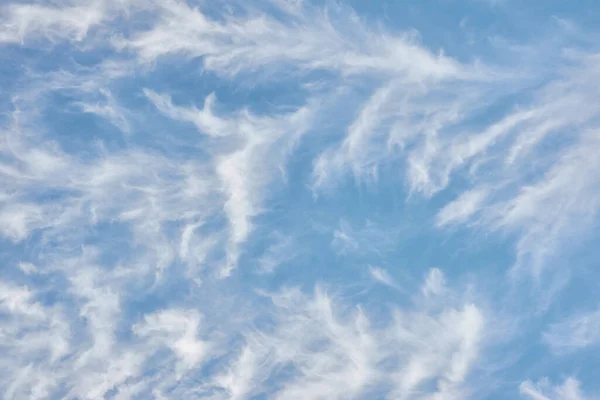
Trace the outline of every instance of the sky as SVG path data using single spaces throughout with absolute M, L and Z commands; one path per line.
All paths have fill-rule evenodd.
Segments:
M 600 6 L 597 1 L 437 0 L 55 0 L 49 1 L 7 0 L 0 3 L 0 391 L 1 399 L 428 400 L 600 400 L 600 216 Z

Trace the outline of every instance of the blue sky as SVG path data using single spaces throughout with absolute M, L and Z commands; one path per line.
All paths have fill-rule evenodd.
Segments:
M 594 2 L 485 0 L 366 1 L 252 0 L 248 1 L 100 0 L 58 2 L 4 2 L 0 7 L 0 327 L 0 397 L 7 399 L 341 399 L 445 400 L 458 399 L 592 400 L 600 398 L 600 303 L 597 272 L 600 195 L 600 47 L 600 7 Z

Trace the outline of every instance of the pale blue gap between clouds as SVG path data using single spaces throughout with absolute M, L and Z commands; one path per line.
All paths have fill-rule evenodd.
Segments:
M 88 2 L 6 3 L 0 10 L 1 75 L 0 208 L 0 387 L 5 399 L 103 398 L 310 399 L 592 399 L 600 397 L 599 373 L 600 315 L 597 282 L 597 212 L 600 205 L 600 131 L 598 25 L 600 10 L 593 2 L 436 1 L 315 3 L 292 0 L 205 2 L 102 0 Z

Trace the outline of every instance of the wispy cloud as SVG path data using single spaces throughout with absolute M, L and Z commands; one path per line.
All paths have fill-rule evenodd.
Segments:
M 462 194 L 455 200 L 445 206 L 437 215 L 436 222 L 438 226 L 443 226 L 455 223 L 462 223 L 470 219 L 474 214 L 478 212 L 480 207 L 488 195 L 487 191 L 484 189 L 475 189 Z
M 80 398 L 341 399 L 464 399 L 493 397 L 497 390 L 530 399 L 582 400 L 590 398 L 584 373 L 555 387 L 547 379 L 515 385 L 513 378 L 533 369 L 525 341 L 542 338 L 544 355 L 555 362 L 535 368 L 555 377 L 564 352 L 576 358 L 579 350 L 596 351 L 600 319 L 595 303 L 548 326 L 545 311 L 554 310 L 553 296 L 569 281 L 577 285 L 580 259 L 563 262 L 579 250 L 593 260 L 600 201 L 600 107 L 595 83 L 600 77 L 598 49 L 576 22 L 556 24 L 552 46 L 517 37 L 504 40 L 475 23 L 482 6 L 473 1 L 445 15 L 434 7 L 431 22 L 423 25 L 423 6 L 402 4 L 386 9 L 376 1 L 353 9 L 344 2 L 261 0 L 223 2 L 99 0 L 83 3 L 61 0 L 7 3 L 0 7 L 0 84 L 5 100 L 0 111 L 0 349 L 0 397 L 8 399 Z M 470 28 L 490 44 L 462 43 L 453 16 L 469 12 Z M 496 8 L 498 26 L 510 18 L 508 4 Z M 482 234 L 475 246 L 464 232 L 472 227 Z M 447 247 L 458 241 L 466 250 L 460 255 Z M 405 25 L 403 17 L 424 29 L 420 32 Z M 532 37 L 544 36 L 531 23 Z
M 331 242 L 331 246 L 338 254 L 351 256 L 352 255 L 382 254 L 391 250 L 398 235 L 398 232 L 392 229 L 388 229 L 372 221 L 368 220 L 362 226 L 358 224 L 354 225 L 350 224 L 347 220 L 341 220 L 337 229 L 333 230 L 333 237 Z
M 278 232 L 276 232 L 272 235 L 272 244 L 268 246 L 258 260 L 258 273 L 271 273 L 279 267 L 295 258 L 299 252 L 297 244 L 294 239 Z
M 549 329 L 543 334 L 544 341 L 554 350 L 558 352 L 573 351 L 591 346 L 596 346 L 600 344 L 600 311 L 595 311 L 573 315 L 564 320 L 551 325 Z
M 369 272 L 372 278 L 376 281 L 384 285 L 394 288 L 399 288 L 399 286 L 385 269 L 377 267 L 369 266 Z
M 559 386 L 552 386 L 548 379 L 543 379 L 535 383 L 528 381 L 523 382 L 519 387 L 520 393 L 526 398 L 533 400 L 581 400 L 590 399 L 590 397 L 584 395 L 581 390 L 579 381 L 573 378 L 568 378 Z
M 53 7 L 31 4 L 11 4 L 3 7 L 3 18 L 6 22 L 0 31 L 0 41 L 21 43 L 30 37 L 54 40 L 63 38 L 80 41 L 85 37 L 89 29 L 101 23 L 104 17 L 103 2 L 95 2 L 87 6 L 79 6 Z
M 213 19 L 200 10 L 178 2 L 168 2 L 163 5 L 161 21 L 151 29 L 119 42 L 120 46 L 136 51 L 142 61 L 149 62 L 170 55 L 180 55 L 190 59 L 202 57 L 204 68 L 226 76 L 234 76 L 243 72 L 256 72 L 260 69 L 274 71 L 284 66 L 301 70 L 332 69 L 346 76 L 370 72 L 392 75 L 400 74 L 410 76 L 414 79 L 436 79 L 459 74 L 459 67 L 455 61 L 447 57 L 432 54 L 421 46 L 409 35 L 396 35 L 377 31 L 367 26 L 347 7 L 336 5 L 326 10 L 298 2 L 293 9 L 283 6 L 282 11 L 294 11 L 280 18 L 260 12 L 250 3 L 241 5 L 240 16 L 231 13 L 223 20 Z
M 289 150 L 296 142 L 311 126 L 311 121 L 315 112 L 313 104 L 301 108 L 292 113 L 280 115 L 276 118 L 257 116 L 245 110 L 229 117 L 219 117 L 211 111 L 216 98 L 212 94 L 207 98 L 203 109 L 177 107 L 172 104 L 170 99 L 147 90 L 146 94 L 159 109 L 171 118 L 194 123 L 201 133 L 214 137 L 231 136 L 235 139 L 222 151 L 217 150 L 213 156 L 213 167 L 219 182 L 220 188 L 226 199 L 223 206 L 229 222 L 230 230 L 230 238 L 227 261 L 221 272 L 227 276 L 236 265 L 239 254 L 238 246 L 246 240 L 252 229 L 252 218 L 260 213 L 262 194 L 266 186 L 280 166 L 284 164 Z
M 269 389 L 262 386 L 275 374 L 279 375 L 282 367 L 291 368 L 289 374 L 281 375 L 283 382 L 279 390 L 268 396 L 275 398 L 339 398 L 388 395 L 392 398 L 412 398 L 433 381 L 438 388 L 432 395 L 453 398 L 468 394 L 468 377 L 476 362 L 485 334 L 485 316 L 475 305 L 466 303 L 456 309 L 442 306 L 439 311 L 428 312 L 419 308 L 393 310 L 393 319 L 386 327 L 375 327 L 364 309 L 359 307 L 341 314 L 342 305 L 322 288 L 317 288 L 314 295 L 308 296 L 296 290 L 283 291 L 271 296 L 277 311 L 275 315 L 277 323 L 272 331 L 250 335 L 233 368 L 216 381 L 227 388 L 232 398 L 243 398 Z M 440 305 L 445 301 L 443 297 L 438 299 Z

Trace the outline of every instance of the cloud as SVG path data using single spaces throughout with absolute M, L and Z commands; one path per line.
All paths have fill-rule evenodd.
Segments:
M 600 324 L 600 311 L 590 311 L 569 316 L 567 319 L 551 325 L 547 331 L 543 333 L 544 341 L 556 352 L 573 351 L 600 344 L 600 336 L 599 332 Z
M 170 55 L 178 55 L 188 58 L 202 58 L 205 69 L 227 77 L 232 77 L 243 72 L 256 72 L 260 70 L 275 71 L 285 66 L 300 70 L 331 69 L 345 75 L 353 75 L 370 72 L 392 75 L 401 74 L 416 79 L 437 79 L 457 75 L 460 70 L 458 63 L 447 57 L 434 55 L 419 45 L 408 35 L 394 35 L 369 28 L 347 8 L 340 6 L 332 7 L 325 12 L 319 8 L 297 4 L 285 18 L 278 18 L 256 10 L 251 3 L 236 4 L 241 10 L 241 16 L 229 14 L 222 20 L 216 20 L 197 8 L 178 2 L 167 2 L 163 6 L 160 22 L 147 31 L 122 40 L 117 44 L 121 47 L 135 51 L 142 62 L 151 62 L 162 59 Z
M 453 169 L 471 159 L 468 178 L 471 184 L 454 202 L 447 204 L 438 214 L 436 223 L 440 226 L 456 223 L 486 225 L 493 231 L 501 230 L 519 233 L 515 271 L 530 273 L 539 278 L 551 258 L 569 250 L 564 238 L 578 236 L 584 241 L 594 224 L 599 207 L 596 176 L 592 171 L 596 166 L 594 153 L 598 143 L 597 118 L 599 114 L 596 106 L 590 103 L 592 94 L 582 82 L 598 73 L 594 60 L 597 55 L 579 55 L 568 58 L 569 66 L 562 70 L 562 79 L 548 83 L 536 92 L 533 102 L 528 108 L 516 110 L 478 135 L 471 135 L 465 140 L 454 138 L 448 142 L 449 150 L 443 154 L 439 145 L 430 158 L 443 168 L 443 188 L 448 184 L 449 174 Z M 430 176 L 438 170 L 437 165 L 422 165 L 420 169 Z M 531 166 L 532 159 L 537 163 Z
M 173 119 L 190 122 L 194 124 L 201 133 L 204 134 L 217 137 L 238 134 L 237 129 L 239 127 L 234 124 L 229 124 L 228 121 L 221 119 L 214 115 L 213 110 L 216 100 L 215 94 L 213 93 L 206 97 L 203 109 L 199 110 L 195 107 L 189 108 L 174 106 L 169 95 L 160 95 L 148 89 L 144 89 L 144 93 L 160 112 Z
M 398 288 L 398 285 L 386 270 L 381 268 L 369 266 L 369 272 L 372 278 L 378 282 L 384 285 L 394 288 Z
M 487 196 L 487 191 L 483 189 L 475 189 L 461 194 L 459 198 L 448 204 L 436 215 L 436 224 L 439 226 L 443 226 L 454 223 L 460 223 L 466 221 L 476 213 L 481 206 Z
M 437 268 L 433 268 L 429 270 L 429 271 L 424 284 L 422 288 L 422 293 L 426 296 L 434 296 L 439 295 L 444 293 L 446 284 L 445 277 L 441 270 Z
M 205 100 L 204 108 L 200 111 L 194 107 L 190 109 L 174 106 L 169 98 L 147 90 L 145 93 L 158 109 L 171 118 L 194 123 L 201 133 L 214 137 L 233 136 L 236 142 L 232 150 L 218 151 L 213 155 L 213 167 L 225 198 L 223 207 L 229 221 L 230 237 L 227 260 L 221 272 L 226 277 L 237 264 L 240 245 L 245 242 L 252 229 L 252 218 L 260 213 L 262 193 L 279 167 L 285 164 L 289 149 L 294 146 L 300 137 L 309 130 L 314 117 L 316 104 L 309 104 L 291 113 L 281 114 L 277 118 L 257 116 L 246 109 L 230 116 L 220 117 L 212 112 L 216 98 L 210 94 Z
M 74 6 L 59 8 L 49 7 L 32 4 L 11 4 L 4 7 L 3 12 L 4 23 L 0 32 L 0 42 L 17 43 L 24 42 L 27 37 L 44 37 L 52 40 L 62 38 L 79 41 L 85 37 L 90 28 L 101 23 L 104 17 L 103 2 L 93 2 L 88 7 L 82 6 Z
M 384 81 L 356 111 L 357 117 L 347 129 L 345 139 L 338 145 L 323 151 L 316 160 L 313 171 L 313 190 L 317 191 L 332 186 L 349 172 L 359 181 L 377 180 L 379 169 L 399 159 L 405 159 L 407 181 L 411 190 L 430 196 L 444 188 L 448 184 L 450 173 L 485 148 L 491 140 L 487 138 L 476 139 L 469 137 L 463 139 L 465 143 L 459 143 L 460 138 L 449 138 L 442 136 L 454 127 L 470 112 L 476 112 L 483 104 L 492 100 L 491 96 L 500 95 L 492 77 L 483 79 L 478 72 L 468 72 L 465 66 L 465 77 L 451 76 L 446 79 L 424 81 L 408 77 Z M 442 152 L 442 146 L 452 146 L 452 151 Z M 455 95 L 455 87 L 461 87 L 461 97 Z
M 258 259 L 258 272 L 262 274 L 271 273 L 281 266 L 295 258 L 299 252 L 296 241 L 290 237 L 277 232 L 273 233 L 273 242 Z
M 157 313 L 145 316 L 143 324 L 134 325 L 132 329 L 136 335 L 146 338 L 150 341 L 155 343 L 154 348 L 164 344 L 174 352 L 180 361 L 181 364 L 179 368 L 187 370 L 197 365 L 202 362 L 206 355 L 208 345 L 204 341 L 197 339 L 196 335 L 200 322 L 200 317 L 196 310 L 162 310 Z M 178 375 L 184 372 L 180 371 Z
M 364 173 L 376 178 L 376 163 L 381 150 L 376 147 L 369 151 L 372 146 L 372 135 L 376 135 L 381 128 L 380 125 L 385 121 L 386 115 L 394 105 L 389 105 L 388 99 L 392 90 L 388 87 L 383 87 L 375 92 L 361 110 L 357 118 L 348 129 L 346 137 L 338 150 L 329 150 L 320 155 L 315 164 L 313 173 L 315 182 L 314 183 L 315 188 L 319 188 L 332 179 L 339 178 L 340 173 L 350 164 L 355 176 L 360 178 Z M 383 106 L 388 106 L 386 111 Z
M 119 393 L 144 393 L 152 388 L 161 392 L 168 383 L 178 381 L 181 390 L 225 390 L 228 398 L 245 398 L 250 394 L 269 393 L 274 398 L 342 398 L 366 395 L 380 386 L 394 398 L 410 398 L 429 382 L 437 382 L 438 396 L 457 396 L 468 391 L 468 375 L 477 363 L 480 348 L 485 342 L 485 317 L 478 307 L 468 301 L 450 305 L 455 301 L 440 297 L 435 308 L 408 307 L 390 309 L 392 317 L 386 325 L 374 324 L 366 310 L 359 306 L 347 308 L 342 299 L 331 295 L 318 286 L 312 294 L 295 289 L 285 289 L 269 295 L 270 303 L 264 315 L 271 315 L 271 322 L 259 329 L 248 326 L 242 330 L 243 345 L 237 347 L 239 331 L 223 325 L 216 333 L 203 329 L 203 318 L 197 309 L 164 309 L 146 314 L 133 324 L 124 318 L 122 307 L 128 296 L 118 288 L 126 282 L 117 271 L 102 274 L 96 267 L 83 265 L 93 263 L 95 255 L 91 253 L 61 266 L 70 276 L 69 292 L 79 300 L 73 304 L 80 320 L 69 318 L 66 310 L 49 308 L 33 301 L 35 294 L 24 288 L 3 288 L 2 303 L 13 317 L 20 316 L 2 329 L 36 329 L 18 341 L 3 344 L 13 363 L 22 361 L 24 369 L 11 370 L 18 374 L 28 370 L 30 385 L 24 386 L 14 374 L 4 395 L 46 396 L 59 393 L 62 387 L 67 387 L 69 395 L 90 398 L 104 395 L 113 388 Z M 39 359 L 28 367 L 26 354 L 39 355 L 35 342 L 37 335 L 54 337 L 53 341 L 41 340 L 38 345 L 53 346 L 54 357 Z M 215 364 L 209 376 L 209 387 L 197 386 L 197 374 L 200 367 L 211 356 Z M 131 329 L 134 336 L 126 341 L 119 339 L 120 326 Z M 152 376 L 154 357 L 161 357 L 161 376 Z M 174 360 L 165 359 L 160 352 L 166 348 L 175 356 Z M 267 383 L 277 377 L 282 380 L 280 385 L 273 387 Z M 226 347 L 213 347 L 220 343 L 231 343 Z
M 552 386 L 548 379 L 543 379 L 535 383 L 529 381 L 525 381 L 520 384 L 519 389 L 520 392 L 523 397 L 533 400 L 581 400 L 592 399 L 584 395 L 581 391 L 579 381 L 573 378 L 569 377 L 559 386 Z
M 97 103 L 87 103 L 83 102 L 79 104 L 83 112 L 94 114 L 106 119 L 125 133 L 129 133 L 131 131 L 126 113 L 123 109 L 115 100 L 111 93 L 105 89 L 99 89 L 100 93 L 105 97 L 105 104 Z
M 549 48 L 533 26 L 534 47 L 515 31 L 515 44 L 489 37 L 490 46 L 459 42 L 452 15 L 480 11 L 460 7 L 447 15 L 427 9 L 435 23 L 420 33 L 380 14 L 376 3 L 367 15 L 342 3 L 278 0 L 214 2 L 99 0 L 83 4 L 61 1 L 6 4 L 0 7 L 0 81 L 5 99 L 0 111 L 0 321 L 0 397 L 11 399 L 79 398 L 342 399 L 461 399 L 495 397 L 523 372 L 533 368 L 529 341 L 544 326 L 549 377 L 562 365 L 559 354 L 598 345 L 598 313 L 593 307 L 574 311 L 552 325 L 544 325 L 553 294 L 583 267 L 571 251 L 593 256 L 599 206 L 600 105 L 595 83 L 600 76 L 598 50 L 573 27 L 570 42 Z M 522 382 L 519 389 L 524 399 L 589 399 L 574 377 L 555 387 L 547 380 Z M 417 27 L 421 5 L 399 6 Z M 476 247 L 460 228 L 474 227 L 484 234 Z M 469 13 L 471 33 L 490 37 Z M 457 254 L 447 245 L 463 240 L 468 251 Z M 500 32 L 510 18 L 497 18 Z M 514 249 L 516 262 L 504 254 Z M 531 303 L 542 312 L 530 313 Z
M 498 86 L 506 80 L 504 73 L 481 80 L 473 73 L 469 82 L 464 83 L 451 76 L 444 80 L 415 85 L 411 82 L 389 80 L 372 92 L 371 96 L 357 111 L 357 115 L 340 144 L 322 152 L 315 161 L 313 171 L 313 190 L 318 191 L 334 185 L 349 171 L 358 180 L 377 180 L 379 169 L 404 161 L 406 178 L 412 198 L 419 193 L 429 197 L 445 189 L 455 179 L 467 179 L 467 187 L 454 203 L 446 204 L 437 216 L 437 225 L 482 223 L 494 230 L 512 230 L 520 233 L 515 269 L 526 270 L 539 277 L 549 258 L 561 252 L 561 235 L 584 235 L 593 224 L 598 208 L 595 175 L 587 172 L 595 167 L 593 153 L 596 145 L 598 109 L 592 99 L 594 95 L 584 83 L 597 75 L 596 54 L 567 53 L 560 61 L 559 78 L 549 80 L 534 92 L 534 96 L 499 119 L 473 125 L 483 107 L 490 107 L 511 92 Z M 514 91 L 533 83 L 528 79 L 510 81 Z M 453 95 L 456 85 L 461 87 L 461 98 Z M 590 216 L 585 221 L 579 218 L 584 214 Z
M 43 221 L 44 219 L 42 215 L 43 211 L 38 207 L 34 205 L 29 205 L 22 204 L 18 208 L 8 206 L 2 209 L 0 213 L 0 233 L 4 236 L 18 242 L 26 237 L 31 230 L 38 227 L 43 226 Z
M 369 220 L 365 221 L 363 226 L 358 225 L 354 227 L 346 220 L 342 219 L 339 223 L 339 227 L 334 230 L 331 245 L 335 252 L 341 255 L 352 255 L 383 254 L 393 248 L 398 232 L 375 222 Z
M 568 235 L 577 235 L 586 233 L 595 219 L 600 201 L 598 194 L 596 176 L 592 171 L 596 167 L 595 158 L 592 154 L 598 147 L 600 137 L 594 130 L 583 135 L 580 142 L 565 151 L 556 163 L 540 181 L 533 185 L 522 189 L 512 200 L 506 203 L 499 224 L 504 227 L 523 229 L 523 234 L 517 249 L 519 266 L 525 264 L 537 274 L 542 269 L 546 258 L 561 250 L 561 240 Z
M 438 389 L 430 395 L 446 398 L 458 398 L 468 393 L 468 375 L 477 362 L 480 347 L 484 343 L 485 316 L 475 305 L 467 303 L 455 309 L 443 305 L 444 299 L 440 299 L 440 309 L 430 313 L 422 309 L 394 309 L 389 325 L 375 327 L 364 309 L 359 306 L 342 313 L 343 305 L 318 287 L 313 295 L 307 296 L 294 288 L 271 295 L 276 312 L 275 317 L 276 323 L 272 330 L 249 335 L 239 356 L 227 373 L 217 379 L 217 383 L 225 387 L 232 398 L 244 398 L 270 389 L 262 386 L 274 375 L 278 376 L 282 368 L 290 370 L 279 378 L 284 379 L 278 391 L 268 394 L 272 398 L 282 399 L 319 398 L 360 398 L 377 394 L 394 398 L 412 398 L 433 381 Z

